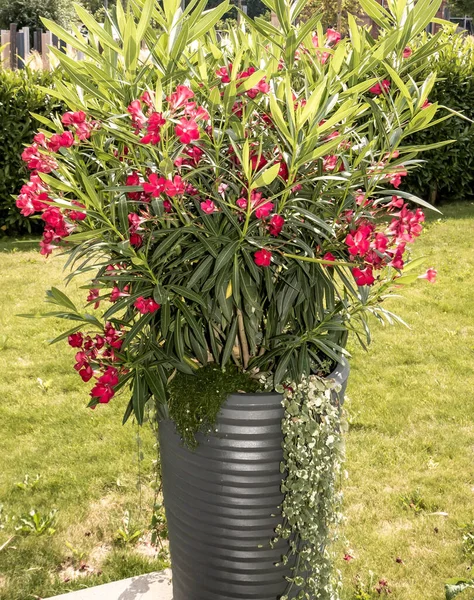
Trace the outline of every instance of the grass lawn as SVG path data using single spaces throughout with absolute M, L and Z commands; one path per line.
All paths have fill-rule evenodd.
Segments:
M 348 406 L 351 425 L 347 443 L 347 466 L 349 477 L 345 485 L 345 501 L 347 549 L 354 559 L 341 565 L 345 585 L 344 600 L 365 600 L 366 596 L 353 594 L 355 578 L 359 574 L 364 584 L 368 582 L 372 570 L 375 584 L 381 579 L 387 580 L 392 593 L 389 597 L 399 600 L 444 600 L 444 580 L 453 577 L 474 577 L 470 569 L 474 561 L 474 550 L 470 557 L 463 555 L 461 525 L 472 521 L 474 534 L 474 274 L 474 204 L 441 207 L 444 214 L 440 222 L 433 218 L 416 246 L 416 256 L 427 256 L 426 267 L 435 266 L 438 271 L 438 283 L 431 285 L 423 281 L 401 291 L 404 299 L 389 303 L 410 324 L 411 329 L 374 327 L 374 341 L 368 354 L 354 347 Z M 458 599 L 474 599 L 474 591 L 465 591 Z M 366 598 L 380 598 L 376 592 Z
M 412 329 L 374 327 L 375 340 L 368 354 L 354 346 L 348 405 L 351 424 L 347 444 L 349 478 L 345 483 L 346 543 L 342 549 L 340 565 L 344 579 L 343 600 L 365 600 L 382 597 L 374 588 L 380 579 L 387 580 L 393 600 L 443 600 L 445 580 L 453 576 L 470 577 L 470 557 L 463 555 L 461 525 L 474 520 L 474 303 L 472 283 L 474 276 L 474 204 L 446 207 L 441 220 L 432 219 L 417 247 L 417 255 L 427 255 L 426 266 L 436 266 L 439 282 L 433 286 L 423 281 L 401 291 L 403 298 L 394 307 Z M 146 527 L 150 519 L 152 464 L 155 457 L 154 437 L 146 427 L 141 431 L 143 460 L 138 462 L 137 429 L 133 424 L 120 425 L 126 397 L 118 398 L 93 412 L 85 408 L 89 386 L 82 383 L 72 368 L 74 351 L 64 343 L 48 347 L 47 340 L 59 334 L 65 322 L 25 320 L 14 315 L 43 310 L 44 290 L 51 285 L 62 286 L 62 259 L 56 256 L 45 261 L 31 245 L 7 243 L 0 247 L 0 388 L 2 393 L 0 407 L 0 504 L 4 504 L 0 522 L 0 548 L 14 533 L 14 525 L 33 508 L 45 516 L 54 508 L 58 509 L 55 535 L 16 535 L 0 553 L 0 600 L 22 600 L 43 597 L 161 568 L 164 561 L 149 554 L 149 546 L 113 543 L 125 510 L 129 509 L 138 529 Z M 26 476 L 42 475 L 35 486 L 17 486 Z M 368 590 L 365 595 L 356 592 L 356 576 Z M 88 567 L 75 579 L 81 559 Z M 348 562 L 341 559 L 345 551 L 354 558 Z M 136 484 L 139 478 L 143 481 L 140 494 Z M 458 598 L 473 598 L 472 592 Z
M 57 594 L 163 568 L 163 560 L 153 554 L 149 545 L 116 544 L 114 540 L 127 509 L 133 521 L 129 533 L 148 526 L 151 518 L 153 465 L 156 454 L 153 435 L 148 427 L 143 428 L 140 433 L 144 458 L 138 467 L 138 428 L 131 423 L 121 426 L 126 400 L 123 396 L 95 411 L 85 408 L 90 385 L 84 384 L 72 368 L 74 351 L 64 342 L 51 346 L 46 342 L 64 330 L 65 321 L 23 319 L 15 315 L 44 310 L 44 291 L 52 285 L 62 286 L 62 258 L 56 257 L 45 259 L 37 253 L 37 246 L 20 243 L 0 246 L 0 394 L 0 506 L 0 547 L 13 535 L 19 518 L 35 508 L 44 518 L 53 508 L 58 510 L 54 536 L 18 535 L 0 553 L 0 600 L 25 600 Z M 15 484 L 23 482 L 27 473 L 31 482 L 39 474 L 38 484 L 22 489 Z M 72 296 L 83 297 L 85 291 L 78 288 Z M 138 479 L 142 479 L 141 492 L 137 489 Z

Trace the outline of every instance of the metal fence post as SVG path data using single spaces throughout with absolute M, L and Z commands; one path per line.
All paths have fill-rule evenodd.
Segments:
M 10 68 L 10 54 L 8 45 L 10 41 L 10 34 L 9 30 L 1 30 L 0 42 L 0 46 L 6 46 L 1 54 L 0 58 L 0 62 L 3 68 Z
M 17 55 L 17 69 L 25 69 L 25 60 L 26 56 L 25 51 L 24 32 L 18 31 L 16 35 Z
M 10 68 L 13 70 L 17 68 L 17 24 L 13 22 L 10 26 Z

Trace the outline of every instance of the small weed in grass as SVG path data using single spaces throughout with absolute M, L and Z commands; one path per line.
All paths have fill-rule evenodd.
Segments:
M 38 473 L 35 478 L 30 478 L 29 474 L 26 474 L 23 481 L 21 482 L 16 482 L 15 486 L 19 489 L 24 490 L 32 490 L 36 488 L 41 478 L 41 477 Z
M 400 502 L 403 508 L 412 511 L 417 515 L 423 512 L 432 512 L 437 510 L 436 506 L 426 501 L 419 490 L 414 490 L 416 491 L 400 496 Z
M 87 552 L 78 548 L 74 547 L 74 545 L 69 542 L 66 542 L 66 547 L 70 550 L 71 554 L 71 560 L 72 564 L 75 569 L 79 569 L 83 568 L 85 559 L 87 555 Z
M 391 594 L 392 592 L 387 581 L 387 580 L 376 577 L 373 571 L 369 571 L 367 578 L 364 580 L 360 574 L 356 575 L 355 580 L 355 588 L 352 600 L 373 600 L 382 596 Z
M 144 531 L 136 527 L 133 523 L 131 519 L 130 512 L 126 510 L 123 517 L 122 522 L 122 526 L 117 529 L 114 540 L 117 544 L 121 545 L 125 545 L 134 544 L 138 542 L 139 538 L 143 535 Z
M 158 503 L 159 504 L 155 504 L 152 516 L 150 528 L 151 530 L 151 542 L 153 546 L 163 549 L 165 540 L 166 542 L 168 535 L 167 523 L 163 505 Z
M 19 533 L 27 535 L 33 534 L 38 536 L 46 534 L 50 536 L 54 534 L 56 531 L 55 527 L 56 523 L 57 510 L 55 509 L 51 510 L 48 514 L 43 515 L 34 509 L 33 509 L 26 515 L 19 517 L 19 524 L 15 526 L 15 530 Z
M 474 564 L 474 520 L 469 523 L 467 523 L 461 526 L 462 536 L 463 552 L 466 557 L 471 564 Z
M 452 600 L 467 589 L 474 590 L 474 579 L 456 578 L 452 578 L 445 583 L 445 596 L 446 600 Z M 463 598 L 465 597 L 463 594 Z

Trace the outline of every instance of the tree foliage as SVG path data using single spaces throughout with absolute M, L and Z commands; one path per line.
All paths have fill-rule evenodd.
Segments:
M 41 17 L 47 18 L 63 26 L 68 27 L 74 14 L 72 3 L 67 0 L 0 0 L 0 27 L 3 29 L 8 29 L 11 23 L 16 23 L 18 27 L 43 28 Z
M 341 33 L 346 34 L 348 30 L 348 13 L 355 16 L 360 14 L 362 10 L 358 0 L 308 0 L 301 14 L 301 20 L 304 22 L 308 21 L 314 14 L 322 14 L 321 22 L 324 28 L 340 28 Z

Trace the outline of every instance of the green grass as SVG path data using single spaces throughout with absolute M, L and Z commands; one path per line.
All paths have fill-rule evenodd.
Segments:
M 113 543 L 126 509 L 140 527 L 146 527 L 151 518 L 153 461 L 156 457 L 154 438 L 149 428 L 143 428 L 141 433 L 144 455 L 140 468 L 142 499 L 136 485 L 139 479 L 137 426 L 120 424 L 127 399 L 123 396 L 94 411 L 86 408 L 90 386 L 83 383 L 72 368 L 74 351 L 64 342 L 51 346 L 46 342 L 62 332 L 65 323 L 51 319 L 37 320 L 19 318 L 18 314 L 45 311 L 44 291 L 52 285 L 62 286 L 63 259 L 59 257 L 44 259 L 30 243 L 7 243 L 0 246 L 0 388 L 1 392 L 0 415 L 0 503 L 6 516 L 18 518 L 34 508 L 44 515 L 54 508 L 58 509 L 56 532 L 53 536 L 17 536 L 0 553 L 0 600 L 25 600 L 35 597 L 45 597 L 162 568 L 163 560 L 147 557 L 144 546 L 122 548 Z M 71 550 L 65 543 L 70 543 L 92 571 L 74 580 L 71 576 Z M 0 516 L 0 547 L 15 533 L 14 522 L 9 521 L 3 529 Z M 27 473 L 32 480 L 40 473 L 40 480 L 34 488 L 20 489 L 15 483 L 23 481 Z M 75 285 L 72 295 L 78 299 L 85 294 Z
M 355 577 L 367 583 L 373 571 L 372 598 L 382 597 L 373 588 L 380 579 L 387 579 L 394 600 L 442 600 L 444 581 L 452 576 L 470 576 L 468 555 L 463 550 L 461 525 L 474 520 L 474 305 L 472 281 L 474 277 L 474 204 L 447 207 L 440 221 L 434 216 L 417 246 L 416 255 L 427 255 L 426 265 L 438 268 L 438 283 L 431 285 L 423 281 L 401 291 L 402 298 L 390 305 L 411 325 L 411 329 L 374 327 L 375 340 L 368 354 L 354 346 L 348 405 L 351 425 L 347 445 L 349 479 L 345 482 L 346 543 L 341 552 L 340 566 L 344 579 L 344 600 L 355 600 Z M 143 509 L 139 510 L 136 426 L 120 424 L 126 398 L 121 396 L 94 411 L 85 408 L 89 388 L 72 369 L 74 350 L 63 343 L 50 347 L 46 342 L 61 332 L 64 322 L 20 319 L 17 314 L 44 310 L 44 290 L 52 285 L 62 286 L 62 258 L 41 258 L 31 243 L 0 243 L 0 390 L 1 453 L 0 500 L 7 515 L 18 516 L 34 508 L 46 515 L 53 508 L 59 509 L 56 533 L 51 537 L 16 536 L 0 554 L 0 600 L 21 600 L 52 595 L 161 568 L 162 560 L 151 560 L 133 548 L 114 546 L 113 539 L 125 509 L 129 509 L 139 524 L 146 527 L 150 516 L 152 465 L 155 455 L 153 434 L 145 427 L 141 433 L 145 459 L 141 462 Z M 90 575 L 64 583 L 72 553 L 65 543 L 69 541 L 93 571 Z M 42 476 L 34 489 L 16 487 L 28 473 L 31 479 L 38 473 Z M 14 533 L 10 522 L 3 530 L 0 516 L 0 547 Z M 355 558 L 348 563 L 341 559 L 346 550 Z M 78 298 L 85 293 L 75 288 L 72 295 Z M 459 599 L 472 599 L 472 593 L 466 592 Z
M 374 327 L 374 341 L 368 354 L 352 346 L 354 355 L 347 402 L 351 425 L 347 441 L 347 466 L 349 477 L 345 484 L 345 501 L 347 550 L 355 558 L 349 562 L 340 561 L 345 583 L 344 600 L 354 600 L 354 578 L 359 574 L 364 581 L 369 580 L 369 571 L 374 571 L 376 584 L 380 578 L 387 580 L 392 591 L 391 598 L 399 600 L 440 600 L 444 598 L 444 581 L 452 576 L 471 577 L 470 562 L 463 553 L 461 525 L 474 519 L 474 316 L 474 204 L 442 207 L 444 214 L 440 221 L 432 217 L 425 233 L 416 245 L 416 256 L 427 256 L 426 265 L 438 269 L 438 283 L 431 285 L 423 281 L 401 291 L 402 299 L 390 302 L 390 306 L 407 321 L 411 329 Z M 473 600 L 472 591 L 458 597 Z

